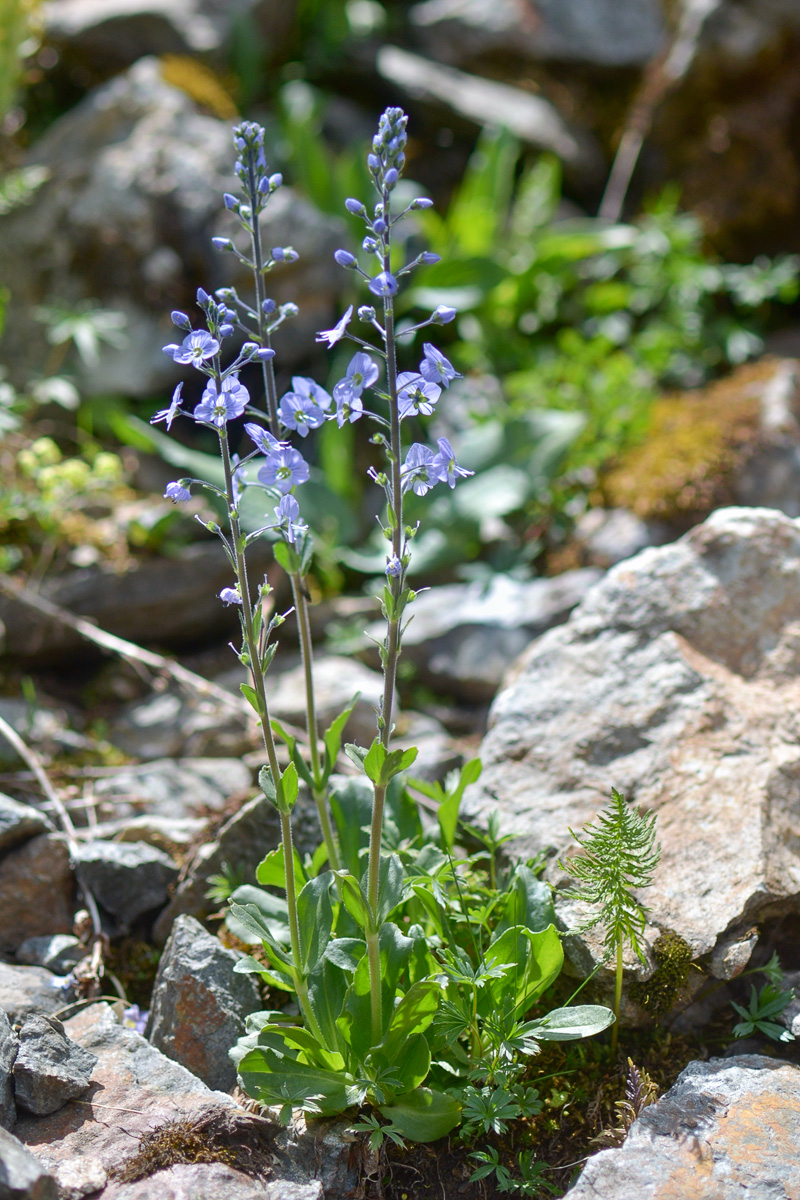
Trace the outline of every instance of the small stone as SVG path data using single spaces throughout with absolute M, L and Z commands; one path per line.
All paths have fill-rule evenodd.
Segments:
M 93 1195 L 104 1187 L 107 1181 L 107 1172 L 99 1161 L 93 1158 L 87 1157 L 82 1159 L 70 1161 L 57 1166 L 54 1171 L 54 1176 L 58 1185 L 61 1200 L 82 1200 L 82 1197 Z
M 17 949 L 16 955 L 17 961 L 24 964 L 44 967 L 58 975 L 66 974 L 85 956 L 86 950 L 82 943 L 72 935 L 61 934 L 50 937 L 38 937 L 26 939 Z
M 233 1200 L 272 1200 L 273 1194 L 266 1183 L 262 1183 L 241 1171 L 220 1162 L 180 1163 L 132 1182 L 109 1184 L 104 1191 L 102 1200 L 167 1200 Z M 308 1191 L 308 1200 L 323 1200 L 323 1193 Z M 306 1200 L 306 1193 L 301 1190 L 298 1194 L 298 1200 Z M 283 1191 L 275 1192 L 276 1200 L 283 1200 Z
M 746 935 L 732 938 L 721 937 L 715 946 L 711 956 L 710 971 L 711 975 L 718 979 L 727 980 L 735 978 L 745 969 L 758 942 L 758 930 L 753 930 Z
M 245 1017 L 260 1007 L 259 991 L 252 976 L 234 973 L 233 968 L 241 954 L 225 947 L 193 918 L 185 915 L 177 918 L 161 958 L 152 996 L 150 1016 L 146 1033 L 152 1045 L 190 1070 L 212 1088 L 229 1092 L 236 1084 L 236 1071 L 227 1053 L 245 1030 Z
M 125 843 L 94 841 L 79 845 L 75 856 L 83 877 L 99 903 L 125 926 L 129 926 L 136 918 L 163 906 L 167 902 L 169 886 L 178 878 L 178 868 L 166 853 L 144 843 Z
M 16 1101 L 19 1107 L 37 1115 L 47 1115 L 60 1109 L 67 1101 L 82 1096 L 89 1086 L 92 1073 L 98 1058 L 68 1038 L 60 1021 L 53 1017 L 34 1016 L 25 1021 L 19 1033 L 19 1047 L 13 1069 Z
M 7 1015 L 12 1024 L 19 1024 L 29 1017 L 40 1013 L 54 1013 L 65 1004 L 65 1000 L 60 988 L 60 979 L 45 968 L 33 966 L 18 966 L 0 962 L 0 1007 Z
M 13 950 L 24 941 L 31 937 L 71 932 L 74 907 L 74 881 L 68 850 L 61 834 L 41 834 L 5 855 L 0 872 L 0 946 Z
M 0 1197 L 4 1200 L 58 1200 L 58 1190 L 55 1180 L 47 1173 L 38 1160 L 16 1137 L 0 1127 Z
M 22 803 L 0 792 L 0 851 L 5 851 L 39 834 L 52 830 L 52 826 L 48 819 L 39 811 L 31 806 Z
M 0 1007 L 0 1128 L 8 1130 L 12 1129 L 16 1121 L 16 1109 L 14 1097 L 13 1076 L 13 1066 L 17 1055 L 19 1042 L 16 1034 L 12 1028 L 4 1011 Z

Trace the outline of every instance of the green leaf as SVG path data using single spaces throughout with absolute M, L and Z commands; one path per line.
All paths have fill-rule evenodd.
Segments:
M 297 770 L 293 762 L 290 762 L 282 774 L 281 779 L 281 789 L 283 797 L 284 812 L 291 812 L 296 802 L 299 789 L 299 783 Z
M 346 1073 L 320 1069 L 281 1055 L 272 1050 L 258 1047 L 252 1050 L 241 1059 L 238 1070 L 243 1090 L 265 1104 L 285 1104 L 289 1098 L 294 1107 L 303 1107 L 305 1102 L 312 1102 L 319 1115 L 332 1116 L 339 1114 L 358 1101 L 358 1090 L 352 1077 Z
M 401 860 L 395 853 L 380 858 L 378 890 L 378 908 L 377 919 L 379 926 L 385 922 L 390 912 L 400 903 L 403 894 L 404 872 Z
M 397 1062 L 403 1055 L 406 1042 L 415 1036 L 424 1032 L 432 1022 L 436 1014 L 442 994 L 441 986 L 436 981 L 421 981 L 413 985 L 394 1008 L 387 1032 L 378 1048 L 386 1058 L 389 1064 Z
M 255 870 L 257 881 L 265 887 L 275 887 L 285 890 L 286 885 L 283 843 L 268 853 Z M 302 886 L 307 880 L 297 850 L 293 848 L 293 856 L 295 881 Z
M 329 797 L 329 803 L 337 832 L 342 861 L 350 873 L 357 877 L 361 875 L 360 853 L 369 845 L 369 831 L 372 809 L 372 790 L 364 776 L 350 779 L 336 787 Z
M 351 743 L 346 743 L 344 749 L 346 755 L 360 771 L 364 772 L 364 762 L 368 752 L 358 745 Z
M 321 959 L 330 939 L 333 920 L 333 912 L 329 893 L 332 881 L 332 874 L 327 871 L 324 875 L 311 879 L 305 884 L 297 897 L 297 912 L 301 951 L 301 963 L 304 975 L 308 975 Z
M 347 991 L 340 1016 L 337 1021 L 338 1030 L 351 1049 L 357 1061 L 363 1063 L 372 1047 L 372 1029 L 369 966 L 366 954 L 359 963 Z
M 273 550 L 276 561 L 280 564 L 289 575 L 296 575 L 300 571 L 301 563 L 300 557 L 292 547 L 282 540 L 277 540 L 274 544 Z
M 376 737 L 363 759 L 362 765 L 367 778 L 376 785 L 380 782 L 382 770 L 387 757 L 387 752 L 380 739 Z
M 258 716 L 264 715 L 258 695 L 253 687 L 242 682 L 239 687 L 242 693 Z
M 332 955 L 329 958 L 329 953 L 336 942 L 330 942 L 324 955 L 307 979 L 308 1000 L 328 1049 L 344 1052 L 344 1045 L 337 1023 L 342 1011 L 349 983 L 347 977 Z
M 398 1093 L 402 1094 L 419 1087 L 427 1078 L 431 1064 L 431 1053 L 425 1036 L 419 1033 L 404 1041 L 402 1045 L 402 1053 L 396 1054 L 390 1059 L 381 1046 L 370 1054 L 370 1064 L 379 1074 L 386 1103 L 390 1103 Z M 385 1076 L 395 1082 L 390 1089 L 384 1081 Z
M 342 899 L 346 909 L 358 924 L 367 931 L 372 931 L 372 922 L 369 907 L 358 882 L 350 873 L 343 870 L 335 873 L 341 882 L 341 889 Z
M 507 998 L 511 998 L 517 1013 L 524 1013 L 559 975 L 563 961 L 563 952 L 558 932 L 551 924 L 546 930 L 535 933 L 523 926 L 515 926 L 505 931 L 485 952 L 482 966 L 485 970 L 511 963 L 500 978 L 490 979 L 478 994 L 478 1012 L 484 1017 L 495 1011 L 501 1011 Z
M 260 1032 L 264 1035 L 279 1037 L 285 1045 L 301 1050 L 307 1065 L 337 1072 L 342 1071 L 345 1065 L 342 1055 L 321 1045 L 310 1031 L 301 1026 L 279 1023 L 265 1025 Z
M 393 1104 L 379 1107 L 380 1114 L 393 1123 L 403 1136 L 414 1142 L 431 1142 L 445 1136 L 458 1126 L 461 1119 L 461 1107 L 455 1099 L 443 1093 L 426 1088 L 419 1088 L 397 1098 Z
M 326 776 L 333 772 L 341 747 L 344 730 L 360 696 L 360 692 L 357 692 L 348 707 L 337 716 L 323 734 L 323 740 L 325 748 L 325 770 Z
M 541 931 L 554 922 L 555 918 L 551 888 L 546 882 L 537 878 L 529 867 L 520 864 L 515 869 L 507 886 L 502 920 L 498 925 L 494 934 L 495 939 L 512 926 L 524 925 L 534 932 Z
M 578 1005 L 553 1010 L 544 1017 L 530 1023 L 532 1036 L 541 1041 L 564 1041 L 581 1039 L 601 1032 L 614 1023 L 615 1018 L 613 1012 L 604 1006 L 594 1005 Z

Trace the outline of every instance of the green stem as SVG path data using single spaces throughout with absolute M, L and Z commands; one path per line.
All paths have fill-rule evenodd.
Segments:
M 613 1058 L 616 1054 L 618 1039 L 618 1029 L 620 1013 L 623 978 L 623 942 L 621 938 L 617 941 L 616 958 L 616 969 L 614 1003 L 614 1009 L 615 1021 L 612 1029 L 611 1044 L 611 1054 Z

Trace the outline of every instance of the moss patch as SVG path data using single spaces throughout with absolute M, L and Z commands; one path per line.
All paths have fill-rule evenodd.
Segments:
M 623 507 L 646 519 L 666 520 L 685 527 L 705 517 L 714 508 L 731 500 L 731 478 L 758 443 L 760 432 L 760 399 L 764 388 L 776 371 L 775 359 L 766 359 L 740 367 L 729 376 L 703 389 L 665 396 L 654 403 L 649 434 L 645 442 L 631 450 L 623 460 L 609 470 L 601 481 L 599 501 L 606 507 Z
M 628 992 L 632 1000 L 656 1016 L 669 1011 L 687 980 L 692 960 L 692 949 L 681 937 L 672 931 L 666 929 L 653 944 L 653 955 L 657 965 L 656 971 L 648 980 L 635 982 L 629 986 Z
M 179 1164 L 220 1162 L 258 1178 L 265 1178 L 271 1171 L 271 1149 L 277 1129 L 273 1122 L 233 1109 L 228 1112 L 216 1110 L 179 1120 L 144 1134 L 134 1155 L 108 1173 L 110 1178 L 124 1182 L 132 1182 Z

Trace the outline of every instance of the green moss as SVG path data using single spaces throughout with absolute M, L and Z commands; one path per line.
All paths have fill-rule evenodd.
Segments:
M 760 425 L 760 396 L 776 369 L 775 360 L 767 359 L 740 367 L 729 376 L 704 389 L 665 396 L 654 403 L 648 440 L 632 449 L 601 481 L 599 501 L 608 507 L 625 507 L 644 519 L 660 519 L 688 525 L 702 518 L 715 507 L 731 500 L 731 479 L 758 440 Z
M 655 973 L 647 980 L 633 983 L 628 990 L 630 998 L 656 1016 L 668 1012 L 687 980 L 692 960 L 691 946 L 675 932 L 666 929 L 659 937 L 653 947 L 653 955 L 657 965 Z

